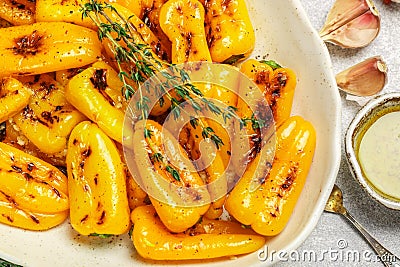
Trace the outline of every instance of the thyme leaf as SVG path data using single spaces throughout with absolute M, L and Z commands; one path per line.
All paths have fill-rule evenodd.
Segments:
M 155 153 L 151 155 L 151 159 L 155 162 L 163 162 L 164 158 L 162 154 L 158 152 L 156 153 Z
M 276 62 L 277 61 L 271 60 L 261 60 L 260 62 L 268 65 L 274 70 L 280 68 L 281 68 L 283 67 Z
M 180 181 L 180 176 L 177 170 L 169 165 L 166 166 L 166 171 L 169 172 L 176 181 Z
M 222 62 L 223 64 L 227 64 L 232 65 L 236 63 L 242 59 L 246 57 L 245 56 L 244 54 L 240 54 L 238 55 L 233 55 Z
M 89 234 L 89 236 L 93 236 L 103 238 L 103 239 L 112 237 L 114 235 L 110 234 L 104 234 L 93 233 Z
M 145 128 L 144 131 L 144 137 L 147 138 L 151 138 L 153 134 L 153 131 L 149 129 Z

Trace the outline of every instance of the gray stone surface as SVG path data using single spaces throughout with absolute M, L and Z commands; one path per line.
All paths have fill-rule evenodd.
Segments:
M 377 261 L 372 250 L 366 242 L 350 224 L 339 215 L 324 213 L 315 229 L 306 241 L 294 252 L 290 252 L 287 262 L 280 262 L 275 266 L 384 266 Z M 342 106 L 342 160 L 336 183 L 344 190 L 344 202 L 351 214 L 375 237 L 395 254 L 400 255 L 400 211 L 394 211 L 389 209 L 369 198 L 350 174 L 344 154 L 343 140 L 345 130 L 360 107 L 357 103 L 346 100 L 346 95 L 341 92 Z M 381 15 L 381 30 L 378 37 L 367 47 L 360 49 L 343 49 L 333 45 L 327 44 L 332 60 L 333 68 L 336 73 L 367 58 L 377 55 L 381 55 L 387 63 L 389 69 L 388 82 L 383 91 L 384 92 L 400 91 L 400 4 L 384 5 L 382 0 L 374 0 Z M 327 14 L 335 0 L 300 0 L 312 24 L 317 29 L 321 29 Z M 317 256 L 317 259 L 291 260 L 291 258 L 301 257 L 310 253 Z

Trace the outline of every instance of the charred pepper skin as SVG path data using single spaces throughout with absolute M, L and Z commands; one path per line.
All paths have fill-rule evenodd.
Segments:
M 66 100 L 64 87 L 53 79 L 49 74 L 41 74 L 43 75 L 30 76 L 18 78 L 34 93 L 23 110 L 12 118 L 22 134 L 28 138 L 40 151 L 49 155 L 60 154 L 65 154 L 65 150 L 67 146 L 67 140 L 73 128 L 80 122 L 85 120 L 85 116 L 77 110 Z
M 116 72 L 110 65 L 100 61 L 94 64 L 73 77 L 69 82 L 66 88 L 65 93 L 66 98 L 71 104 L 88 118 L 96 123 L 109 137 L 122 144 L 124 116 L 124 112 L 127 104 L 121 95 L 122 82 L 120 81 Z
M 229 1 L 221 0 L 203 0 L 206 12 L 205 18 L 206 23 L 205 28 L 206 28 L 207 40 L 213 62 L 233 64 L 248 57 L 253 50 L 255 45 L 255 34 L 246 5 L 245 0 L 233 0 Z

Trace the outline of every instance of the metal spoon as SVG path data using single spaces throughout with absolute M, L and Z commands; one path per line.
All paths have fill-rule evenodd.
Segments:
M 341 189 L 335 184 L 325 207 L 325 211 L 340 214 L 350 221 L 359 231 L 364 237 L 375 251 L 382 262 L 385 266 L 390 267 L 400 267 L 400 258 L 399 258 L 384 247 L 373 237 L 361 226 L 347 210 L 343 205 L 343 195 Z

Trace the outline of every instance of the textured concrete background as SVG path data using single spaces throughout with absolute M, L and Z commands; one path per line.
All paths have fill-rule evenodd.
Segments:
M 374 254 L 372 250 L 366 242 L 352 226 L 339 215 L 324 213 L 315 229 L 303 245 L 294 252 L 289 252 L 286 262 L 279 263 L 275 266 L 361 266 L 365 267 L 372 266 L 384 266 L 380 263 L 375 261 Z M 344 148 L 343 143 L 344 133 L 356 112 L 361 108 L 356 102 L 346 100 L 346 95 L 341 92 L 342 108 L 342 161 L 336 183 L 341 187 L 344 193 L 344 202 L 350 213 L 374 236 L 385 246 L 400 257 L 400 211 L 393 211 L 374 201 L 362 190 L 354 178 L 350 174 L 344 154 Z M 382 0 L 374 0 L 381 15 L 381 30 L 377 38 L 367 48 L 357 49 L 343 49 L 333 45 L 327 44 L 332 60 L 333 68 L 336 73 L 367 58 L 377 55 L 381 55 L 388 65 L 388 82 L 382 93 L 396 91 L 400 91 L 400 4 L 384 5 Z M 304 7 L 314 28 L 318 30 L 322 27 L 328 12 L 333 5 L 334 0 L 300 0 Z M 317 259 L 290 260 L 290 258 L 302 257 L 311 253 L 316 253 Z

